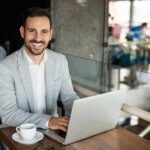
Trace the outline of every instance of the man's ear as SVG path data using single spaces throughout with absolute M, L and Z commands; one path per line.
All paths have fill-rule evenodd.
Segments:
M 23 39 L 24 37 L 24 27 L 22 25 L 19 30 L 20 30 L 20 34 Z

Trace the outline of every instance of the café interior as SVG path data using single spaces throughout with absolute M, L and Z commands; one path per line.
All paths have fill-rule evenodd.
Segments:
M 52 50 L 66 55 L 68 61 L 69 69 L 74 89 L 76 91 L 80 98 L 90 97 L 98 94 L 102 94 L 119 90 L 126 90 L 128 91 L 124 98 L 125 107 L 123 107 L 118 120 L 117 126 L 129 131 L 135 134 L 141 138 L 149 142 L 150 138 L 150 8 L 149 10 L 150 0 L 80 0 L 75 0 L 71 1 L 65 0 L 58 1 L 52 0 L 39 1 L 33 0 L 29 1 L 21 0 L 22 1 L 16 0 L 13 1 L 5 0 L 1 10 L 0 18 L 2 21 L 0 27 L 0 40 L 2 41 L 8 55 L 21 47 L 23 41 L 20 37 L 19 30 L 18 31 L 21 21 L 21 13 L 26 7 L 33 6 L 38 6 L 51 9 L 51 14 L 53 25 L 53 36 L 51 41 L 48 46 Z M 60 113 L 64 112 L 62 104 L 58 101 L 58 105 Z M 9 14 L 4 15 L 3 10 Z

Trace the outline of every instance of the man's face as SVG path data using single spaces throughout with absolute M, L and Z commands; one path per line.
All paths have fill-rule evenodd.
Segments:
M 49 19 L 48 18 L 44 16 L 39 16 L 41 17 L 28 17 L 27 19 L 25 29 L 22 25 L 20 28 L 21 37 L 24 39 L 24 43 L 26 48 L 27 53 L 31 55 L 39 55 L 43 54 L 44 51 L 48 44 L 51 39 L 52 35 L 52 31 L 50 25 Z

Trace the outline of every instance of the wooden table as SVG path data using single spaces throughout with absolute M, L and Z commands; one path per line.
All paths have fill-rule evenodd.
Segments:
M 1 128 L 0 131 L 0 138 L 10 149 L 11 150 L 43 150 L 41 149 L 35 149 L 38 147 L 45 147 L 49 148 L 46 150 L 150 150 L 150 141 L 148 141 L 139 137 L 135 134 L 125 129 L 121 128 L 117 128 L 95 136 L 89 138 L 75 143 L 71 144 L 67 146 L 64 146 L 49 138 L 45 136 L 43 140 L 32 145 L 24 145 L 13 141 L 11 137 L 14 132 L 15 134 L 15 128 L 11 127 L 7 127 L 9 128 Z

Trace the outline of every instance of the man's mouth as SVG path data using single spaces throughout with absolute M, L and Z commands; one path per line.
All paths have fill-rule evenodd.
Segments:
M 43 43 L 32 43 L 33 47 L 36 49 L 40 49 L 41 48 Z
M 33 48 L 38 50 L 39 49 L 43 46 L 44 42 L 45 41 L 41 41 L 31 40 L 30 43 L 32 44 Z

